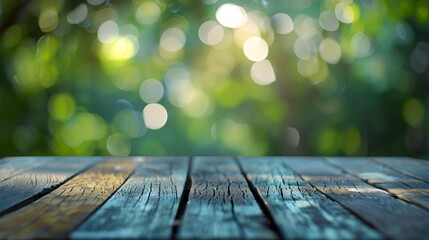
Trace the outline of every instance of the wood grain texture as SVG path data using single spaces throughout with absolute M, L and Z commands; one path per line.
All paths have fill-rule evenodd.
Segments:
M 74 175 L 94 164 L 102 158 L 96 157 L 63 157 L 61 158 L 51 158 L 43 160 L 38 164 L 35 167 L 24 170 L 20 173 L 0 182 L 0 213 L 6 212 L 20 204 L 27 201 L 31 201 L 33 197 L 41 194 L 45 194 L 61 184 Z
M 71 238 L 81 238 L 85 239 L 94 238 L 99 238 L 103 239 L 108 238 L 133 238 L 166 239 L 172 237 L 173 222 L 177 212 L 180 199 L 183 192 L 189 166 L 189 157 L 144 157 L 137 167 L 135 172 L 113 196 L 94 214 L 82 225 L 78 229 L 72 233 Z
M 385 191 L 376 188 L 349 174 L 344 173 L 339 169 L 329 165 L 322 158 L 314 159 L 285 159 L 284 161 L 301 176 L 304 180 L 308 181 L 320 191 L 332 198 L 373 226 L 388 238 L 397 239 L 421 239 L 426 238 L 429 234 L 429 212 L 421 208 L 396 198 Z
M 55 157 L 7 157 L 9 158 L 4 158 L 0 160 L 0 182 L 4 180 L 14 176 L 26 170 L 34 167 L 54 158 Z
M 178 234 L 178 238 L 225 238 L 229 239 L 246 238 L 276 238 L 277 236 L 267 225 L 267 220 L 248 187 L 247 183 L 239 168 L 233 158 L 225 157 L 198 157 L 193 160 L 193 164 L 191 173 L 192 185 L 185 213 Z
M 247 177 L 257 189 L 259 193 L 266 203 L 277 225 L 281 230 L 283 238 L 302 239 L 367 239 L 382 238 L 379 234 L 362 222 L 347 210 L 318 191 L 308 183 L 302 180 L 290 170 L 286 168 L 280 158 L 266 157 L 240 157 L 240 164 Z
M 399 198 L 416 204 L 428 210 L 429 210 L 429 184 L 420 180 L 390 169 L 368 158 L 327 158 L 328 161 L 338 167 L 364 180 L 375 187 L 383 189 Z
M 402 157 L 379 157 L 377 158 L 372 158 L 376 161 L 390 167 L 395 170 L 403 173 L 426 182 L 429 183 L 429 161 L 415 159 Z
M 113 192 L 119 188 L 131 173 L 135 166 L 135 161 L 131 158 L 122 159 L 118 158 L 110 158 L 73 178 L 55 190 L 29 205 L 14 212 L 0 218 L 0 238 L 26 239 L 33 238 L 64 238 L 109 197 Z

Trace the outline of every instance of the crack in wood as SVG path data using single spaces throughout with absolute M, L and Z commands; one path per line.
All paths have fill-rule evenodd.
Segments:
M 375 161 L 366 158 L 352 159 L 349 162 L 339 158 L 326 158 L 327 163 L 336 168 L 359 179 L 376 188 L 386 192 L 396 198 L 403 201 L 429 211 L 429 184 L 418 179 L 412 178 L 405 174 L 399 173 L 394 175 L 392 170 L 388 168 L 383 168 L 383 165 Z M 413 186 L 405 181 L 411 181 L 414 185 Z M 419 191 L 414 191 L 417 188 L 423 188 Z M 414 189 L 413 192 L 409 192 L 408 189 Z M 355 162 L 359 160 L 359 165 Z M 365 174 L 370 172 L 372 174 Z M 358 190 L 356 186 L 354 187 Z
M 198 236 L 205 236 L 208 238 L 277 238 L 277 236 L 266 224 L 267 219 L 263 213 L 248 187 L 249 187 L 236 162 L 230 157 L 198 157 L 194 159 L 191 175 L 193 184 L 186 211 L 184 215 L 183 222 L 179 230 L 178 238 L 198 238 Z
M 302 179 L 295 173 L 283 162 L 283 158 L 245 157 L 240 157 L 239 160 L 244 173 L 257 189 L 259 193 L 266 193 L 266 187 L 270 185 L 275 185 L 277 190 L 278 195 L 273 191 L 269 194 L 262 195 L 263 201 L 272 215 L 274 221 L 279 228 L 283 238 L 369 238 L 380 238 L 378 234 L 341 206 L 321 193 L 313 186 Z
M 329 165 L 325 160 L 318 158 L 311 158 L 304 161 L 288 159 L 284 160 L 290 168 L 296 172 L 302 179 L 306 180 L 332 200 L 338 203 L 368 225 L 377 230 L 387 238 L 399 239 L 409 237 L 420 238 L 427 235 L 427 225 L 429 220 L 429 216 L 426 211 L 395 198 L 389 193 L 374 187 L 355 177 Z M 419 223 L 413 223 L 413 219 L 420 219 Z

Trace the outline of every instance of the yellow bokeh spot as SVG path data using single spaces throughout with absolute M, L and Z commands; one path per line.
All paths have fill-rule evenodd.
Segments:
M 98 115 L 85 112 L 78 114 L 65 123 L 62 127 L 61 131 L 64 142 L 69 146 L 73 148 L 80 147 L 82 143 L 90 141 L 95 141 L 99 140 L 105 136 L 106 132 L 106 124 L 102 118 Z
M 109 136 L 106 143 L 109 153 L 114 156 L 127 156 L 130 154 L 131 148 L 131 143 L 129 139 L 126 135 L 120 133 L 116 133 Z
M 322 155 L 334 155 L 338 152 L 339 144 L 339 137 L 338 132 L 334 129 L 330 128 L 326 128 L 322 130 L 322 131 L 319 135 L 317 140 L 318 150 Z
M 182 109 L 188 116 L 196 118 L 202 117 L 206 116 L 210 108 L 210 100 L 208 96 L 205 93 L 198 91 L 193 99 L 189 104 L 182 108 Z
M 60 44 L 56 38 L 52 36 L 48 35 L 44 35 L 38 40 L 37 47 L 37 56 L 38 60 L 50 60 L 54 58 L 56 54 Z
M 244 94 L 242 86 L 234 81 L 230 81 L 229 85 L 217 94 L 217 99 L 220 104 L 225 106 L 228 107 L 233 107 L 239 105 L 242 101 L 244 97 Z
M 308 60 L 301 60 L 297 63 L 297 67 L 298 73 L 304 77 L 309 77 L 314 75 L 318 73 L 320 69 L 320 67 L 319 60 L 316 58 L 312 58 Z
M 424 108 L 422 104 L 419 100 L 415 99 L 410 99 L 404 104 L 403 109 L 403 116 L 405 120 L 410 126 L 417 127 L 422 123 L 424 116 L 425 113 Z
M 38 74 L 39 85 L 45 88 L 48 88 L 54 86 L 57 82 L 58 71 L 56 67 L 53 65 L 42 65 L 40 69 L 39 67 L 39 76 Z
M 298 73 L 302 76 L 305 77 L 314 85 L 318 84 L 326 80 L 329 74 L 329 70 L 325 62 L 321 61 L 317 58 L 312 58 L 309 60 L 300 60 L 297 64 Z
M 279 101 L 274 101 L 266 103 L 265 103 L 263 107 L 262 106 L 262 111 L 264 115 L 270 124 L 275 123 L 279 123 L 283 122 L 288 111 L 288 105 L 283 103 Z
M 328 68 L 326 63 L 322 61 L 319 61 L 319 66 L 320 68 L 318 72 L 314 75 L 308 77 L 311 83 L 315 85 L 326 81 L 329 75 L 329 68 Z
M 421 1 L 417 4 L 416 9 L 416 13 L 417 19 L 421 22 L 428 22 L 429 20 L 429 7 L 426 1 Z
M 50 142 L 50 147 L 53 152 L 57 155 L 62 156 L 68 156 L 73 155 L 75 154 L 73 150 L 73 148 L 69 147 L 63 140 L 60 135 L 55 135 Z
M 54 86 L 57 82 L 58 74 L 58 70 L 55 62 L 42 60 L 43 59 L 36 59 L 35 52 L 31 51 L 27 48 L 20 48 L 17 52 L 13 60 L 16 73 L 14 77 L 15 82 L 21 89 L 29 91 L 40 90 L 40 88 L 48 88 Z
M 212 126 L 211 131 L 212 138 L 216 140 L 220 140 L 224 145 L 233 147 L 240 155 L 262 155 L 266 154 L 267 147 L 266 142 L 262 141 L 254 141 L 256 140 L 260 140 L 259 138 L 257 139 L 253 136 L 251 128 L 249 125 L 242 123 L 238 123 L 231 119 L 226 118 L 218 121 Z
M 102 52 L 105 57 L 109 60 L 116 61 L 122 61 L 127 60 L 131 58 L 137 53 L 138 49 L 138 45 L 137 41 L 134 36 L 128 35 L 126 36 L 119 37 L 112 41 L 108 43 L 102 45 Z
M 130 91 L 136 89 L 140 81 L 141 81 L 140 77 L 139 69 L 134 65 L 126 65 L 115 71 L 115 74 L 112 79 L 113 84 L 118 88 L 122 90 L 125 90 Z
M 43 33 L 44 32 L 48 32 L 52 31 L 57 27 L 59 22 L 59 18 L 57 9 L 53 8 L 54 7 L 49 7 L 41 12 L 39 19 L 39 26 Z
M 343 150 L 346 154 L 347 155 L 353 155 L 357 153 L 360 147 L 361 143 L 361 135 L 358 129 L 354 127 L 352 127 L 347 129 L 343 132 L 342 139 L 342 146 Z
M 22 34 L 22 30 L 18 25 L 14 25 L 10 27 L 4 32 L 3 38 L 3 42 L 5 47 L 12 47 L 17 45 L 21 40 L 23 33 Z
M 75 110 L 75 103 L 73 99 L 69 94 L 65 93 L 59 93 L 61 94 L 56 94 L 52 96 L 49 100 L 48 106 L 48 110 L 52 118 L 59 121 L 64 121 L 70 118 L 73 114 Z
M 342 2 L 343 3 L 338 3 L 335 7 L 335 14 L 338 20 L 344 23 L 349 23 L 356 22 L 359 18 L 359 11 L 358 7 L 354 4 L 350 4 Z
M 135 15 L 137 21 L 142 24 L 151 24 L 158 20 L 161 14 L 161 8 L 154 2 L 150 1 L 146 1 L 141 4 L 140 5 L 137 9 Z

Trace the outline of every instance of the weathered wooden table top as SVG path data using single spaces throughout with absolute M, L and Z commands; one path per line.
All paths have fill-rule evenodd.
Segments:
M 406 239 L 429 239 L 429 161 L 406 158 L 334 158 L 288 157 L 118 157 L 19 157 L 0 159 L 0 239 L 33 238 L 157 238 L 255 238 L 272 239 L 281 238 L 366 239 L 371 238 Z

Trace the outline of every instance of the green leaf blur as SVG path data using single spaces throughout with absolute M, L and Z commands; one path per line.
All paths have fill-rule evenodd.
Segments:
M 357 0 L 295 0 L 283 1 L 267 0 L 239 1 L 201 0 L 59 1 L 55 0 L 9 1 L 0 1 L 0 110 L 0 154 L 4 156 L 15 155 L 351 155 L 405 155 L 421 157 L 429 156 L 428 92 L 429 88 L 429 1 Z

